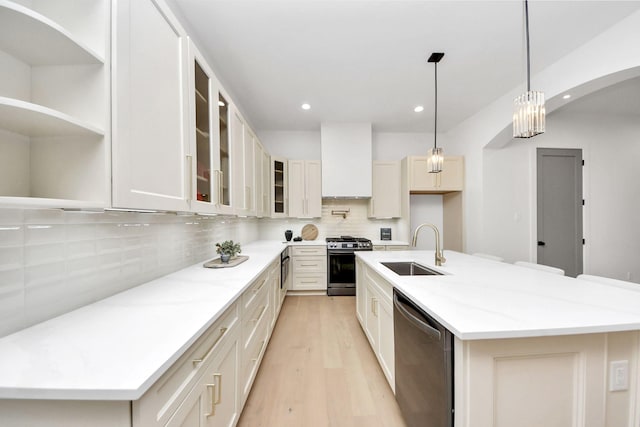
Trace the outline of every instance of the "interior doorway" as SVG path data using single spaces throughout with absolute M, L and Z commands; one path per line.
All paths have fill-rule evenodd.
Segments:
M 583 220 L 582 149 L 565 149 L 537 148 L 537 263 L 562 268 L 567 276 L 575 277 L 583 272 Z

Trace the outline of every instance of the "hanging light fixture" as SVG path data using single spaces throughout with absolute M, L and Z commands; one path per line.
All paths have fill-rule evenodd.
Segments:
M 527 91 L 523 94 L 517 97 L 514 101 L 513 128 L 513 138 L 530 138 L 545 132 L 545 104 L 544 93 L 540 91 L 531 91 L 530 84 L 530 53 L 528 1 L 524 0 L 525 14 L 526 42 L 527 66 Z
M 437 147 L 437 65 L 443 57 L 444 53 L 433 52 L 427 61 L 430 63 L 434 63 L 435 71 L 435 97 L 434 132 L 434 146 L 429 152 L 427 164 L 429 174 L 430 173 L 442 173 L 444 157 L 443 149 L 441 147 Z

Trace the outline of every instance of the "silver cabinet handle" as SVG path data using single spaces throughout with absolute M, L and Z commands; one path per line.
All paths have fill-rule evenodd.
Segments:
M 220 404 L 222 399 L 222 374 L 220 373 L 215 373 L 213 376 L 215 381 L 216 377 L 218 379 L 217 383 L 218 385 L 217 390 L 218 388 L 218 395 L 216 399 L 213 404 L 214 406 Z
M 266 279 L 263 279 L 259 287 L 253 289 L 254 294 L 255 293 L 259 292 L 264 285 L 264 284 L 266 281 Z

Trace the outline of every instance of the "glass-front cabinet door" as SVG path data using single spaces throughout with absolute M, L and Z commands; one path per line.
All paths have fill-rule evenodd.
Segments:
M 191 172 L 189 177 L 191 186 L 191 210 L 200 213 L 232 213 L 231 209 L 229 185 L 230 181 L 229 135 L 227 126 L 229 111 L 229 97 L 222 93 L 222 89 L 214 74 L 194 44 L 190 42 L 189 47 L 189 67 L 190 133 L 191 137 L 190 148 L 190 164 L 188 168 Z
M 271 217 L 286 217 L 288 214 L 288 208 L 287 173 L 287 159 L 273 158 L 271 160 L 271 181 L 272 185 L 271 204 Z

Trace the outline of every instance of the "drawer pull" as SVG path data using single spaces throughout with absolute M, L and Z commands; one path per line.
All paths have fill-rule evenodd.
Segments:
M 258 322 L 262 316 L 266 308 L 266 305 L 264 305 L 261 310 L 258 316 L 254 319 L 252 319 L 252 322 Z
M 220 334 L 219 336 L 214 342 L 209 349 L 205 352 L 203 357 L 196 359 L 193 360 L 193 365 L 198 364 L 203 362 L 204 360 L 226 333 L 228 329 L 227 327 L 223 327 L 221 328 L 220 329 Z
M 318 266 L 317 262 L 316 264 L 301 264 L 302 267 L 316 267 Z
M 257 362 L 266 342 L 266 340 L 263 340 L 261 344 L 260 348 L 255 359 L 254 357 L 252 360 L 253 362 Z
M 215 414 L 215 404 L 216 406 L 214 399 L 216 385 L 215 384 L 206 384 L 207 389 L 210 390 L 211 396 L 211 408 L 209 413 L 205 414 L 206 417 L 214 416 Z
M 307 281 L 304 280 L 300 282 L 304 284 L 310 284 L 317 283 L 319 282 L 315 280 L 311 280 Z
M 266 279 L 267 278 L 263 279 L 259 287 L 253 289 L 254 294 L 255 293 L 259 292 L 264 285 L 265 281 L 266 283 Z

